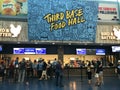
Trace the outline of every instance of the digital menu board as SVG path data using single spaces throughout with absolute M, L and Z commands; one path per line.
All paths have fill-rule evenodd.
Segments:
M 87 49 L 86 52 L 87 55 L 96 55 L 96 49 Z
M 46 54 L 46 48 L 13 48 L 13 54 Z
M 24 54 L 24 48 L 13 48 L 13 54 Z
M 46 54 L 46 48 L 36 48 L 36 54 Z
M 105 49 L 96 49 L 96 55 L 105 55 Z
M 112 46 L 112 52 L 120 52 L 120 46 Z
M 76 54 L 79 55 L 85 55 L 86 53 L 86 49 L 84 48 L 80 48 L 76 49 Z
M 24 54 L 35 54 L 35 48 L 24 48 Z
M 2 51 L 2 45 L 0 45 L 0 51 Z

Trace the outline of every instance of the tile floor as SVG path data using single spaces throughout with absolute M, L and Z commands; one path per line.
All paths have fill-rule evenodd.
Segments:
M 29 85 L 24 84 L 26 83 L 9 82 L 7 81 L 9 80 L 6 80 L 2 82 L 0 82 L 0 90 L 120 90 L 120 80 L 116 77 L 104 77 L 104 84 L 98 87 L 99 86 L 95 86 L 95 81 L 93 77 L 92 82 L 92 83 L 93 84 L 89 85 L 88 86 L 87 79 L 86 77 L 82 78 L 82 79 L 81 81 L 81 77 L 64 77 L 63 84 L 64 82 L 64 87 L 55 86 L 55 81 L 54 79 L 50 80 L 42 80 L 40 81 L 36 78 L 31 78 L 29 81 Z

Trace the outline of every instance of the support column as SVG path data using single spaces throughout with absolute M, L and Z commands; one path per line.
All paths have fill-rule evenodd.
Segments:
M 64 56 L 63 58 L 64 54 L 64 47 L 62 46 L 58 46 L 58 60 L 62 60 L 62 63 L 64 58 Z

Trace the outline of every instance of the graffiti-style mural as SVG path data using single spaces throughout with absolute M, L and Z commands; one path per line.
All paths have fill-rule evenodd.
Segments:
M 98 16 L 97 18 L 98 12 L 98 2 L 91 1 L 73 0 L 63 0 L 65 1 L 57 0 L 28 0 L 28 36 L 30 41 L 32 40 L 36 40 L 40 41 L 44 40 L 49 41 L 82 41 L 80 42 L 87 41 L 94 42 L 95 40 L 96 30 L 97 22 Z

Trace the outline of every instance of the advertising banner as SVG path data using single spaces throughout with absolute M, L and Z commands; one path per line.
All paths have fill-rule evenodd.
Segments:
M 116 44 L 120 43 L 120 25 L 112 24 L 114 25 L 98 25 L 97 28 L 96 39 L 96 43 L 110 43 L 108 44 L 112 43 Z
M 65 1 L 57 0 L 38 0 L 32 1 L 34 0 L 29 0 L 28 3 L 29 3 L 28 6 L 28 37 L 30 41 L 81 41 L 81 42 L 85 41 L 90 42 L 94 42 L 95 38 L 97 21 L 98 9 L 98 2 L 91 1 L 73 0 L 63 0 Z
M 1 43 L 3 41 L 11 41 L 9 42 L 13 41 L 12 42 L 24 41 L 28 41 L 28 37 L 27 39 L 28 36 L 27 31 L 28 31 L 27 22 L 23 22 L 19 21 L 20 22 L 12 21 L 2 21 L 1 19 L 0 24 L 0 39 Z
M 7 16 L 14 17 L 18 17 L 18 16 L 22 17 L 27 16 L 27 9 L 28 11 L 27 6 L 27 0 L 0 0 L 0 17 L 9 17 Z
M 104 22 L 114 22 L 119 21 L 119 14 L 118 3 L 116 2 L 108 2 L 110 3 L 106 2 L 100 2 L 99 5 L 98 12 L 99 10 L 98 16 L 98 20 Z

